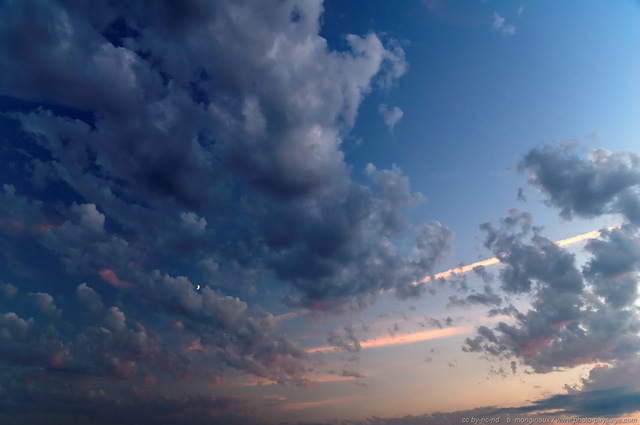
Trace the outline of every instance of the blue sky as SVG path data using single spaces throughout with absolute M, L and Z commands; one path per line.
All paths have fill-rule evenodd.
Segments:
M 640 5 L 633 1 L 402 1 L 99 1 L 0 1 L 0 364 L 0 422 L 20 424 L 71 423 L 110 425 L 140 423 L 408 425 L 470 422 L 470 418 L 584 418 L 638 418 L 640 349 L 637 282 L 640 266 L 640 157 L 638 151 L 640 104 Z

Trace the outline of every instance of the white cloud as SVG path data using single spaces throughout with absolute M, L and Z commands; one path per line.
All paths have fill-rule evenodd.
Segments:
M 496 12 L 494 12 L 494 16 L 493 29 L 496 31 L 500 32 L 505 35 L 512 35 L 516 32 L 516 27 L 510 24 L 506 24 L 505 18 Z
M 383 117 L 384 123 L 388 126 L 390 130 L 393 130 L 394 126 L 398 123 L 403 116 L 403 112 L 399 107 L 394 107 L 390 109 L 388 105 L 384 104 L 380 104 L 378 108 L 379 114 Z

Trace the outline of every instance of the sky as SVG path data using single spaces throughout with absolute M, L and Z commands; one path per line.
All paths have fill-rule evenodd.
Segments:
M 0 424 L 111 424 L 414 425 L 523 421 L 519 423 L 631 423 L 640 417 L 640 321 L 638 292 L 640 245 L 640 3 L 633 1 L 468 0 L 343 1 L 333 0 L 115 0 L 0 0 Z

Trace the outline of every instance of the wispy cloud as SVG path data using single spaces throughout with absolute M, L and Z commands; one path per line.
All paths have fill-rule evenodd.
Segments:
M 391 130 L 393 129 L 403 116 L 403 112 L 400 108 L 396 106 L 392 108 L 385 104 L 380 104 L 378 108 L 378 112 L 382 117 L 386 126 Z
M 349 397 L 344 397 L 314 401 L 305 402 L 287 403 L 280 406 L 280 410 L 297 410 L 330 405 L 338 404 L 342 404 L 350 402 L 358 398 L 355 396 L 347 396 Z
M 505 18 L 496 12 L 494 12 L 493 29 L 496 31 L 501 33 L 505 35 L 511 35 L 515 34 L 516 28 L 513 24 L 506 24 Z

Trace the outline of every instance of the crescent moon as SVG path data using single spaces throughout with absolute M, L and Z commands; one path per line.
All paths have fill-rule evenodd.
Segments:
M 198 284 L 196 288 L 196 290 L 200 290 L 200 285 Z

